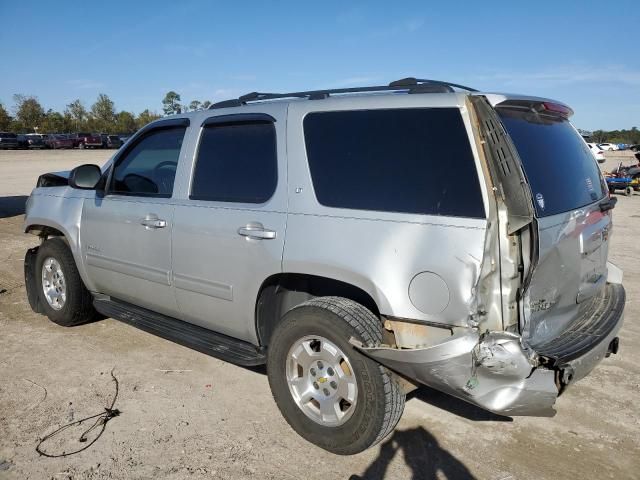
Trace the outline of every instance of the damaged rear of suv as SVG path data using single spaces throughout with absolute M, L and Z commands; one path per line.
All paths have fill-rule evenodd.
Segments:
M 25 259 L 26 286 L 31 307 L 61 325 L 76 325 L 101 313 L 239 365 L 266 364 L 273 397 L 288 423 L 304 438 L 337 454 L 355 454 L 382 440 L 399 422 L 407 392 L 423 383 L 501 415 L 552 415 L 555 400 L 567 386 L 588 374 L 601 359 L 617 351 L 625 300 L 621 270 L 607 261 L 613 206 L 593 155 L 569 121 L 572 109 L 556 101 L 528 96 L 482 93 L 453 83 L 407 78 L 383 86 L 275 94 L 254 93 L 212 105 L 212 109 L 161 119 L 143 128 L 101 168 L 92 164 L 41 176 L 28 202 L 24 231 L 40 235 L 42 246 L 29 250 Z
M 607 261 L 612 209 L 616 199 L 609 198 L 599 170 L 583 141 L 568 120 L 573 111 L 565 105 L 540 98 L 491 94 L 468 95 L 466 102 L 473 134 L 489 195 L 484 255 L 473 291 L 474 297 L 466 328 L 451 328 L 451 336 L 443 341 L 429 341 L 429 331 L 440 326 L 425 325 L 417 337 L 418 326 L 387 321 L 392 330 L 412 332 L 407 342 L 362 348 L 367 354 L 398 372 L 499 414 L 552 416 L 555 400 L 565 387 L 585 376 L 603 358 L 618 351 L 618 331 L 622 324 L 625 299 L 621 270 Z

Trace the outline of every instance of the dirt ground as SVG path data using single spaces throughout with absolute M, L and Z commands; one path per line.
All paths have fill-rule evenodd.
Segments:
M 102 163 L 112 152 L 104 151 L 0 152 L 0 478 L 20 479 L 195 478 L 246 479 L 395 479 L 470 478 L 504 480 L 513 479 L 640 478 L 640 246 L 640 195 L 618 198 L 610 259 L 624 269 L 628 301 L 619 354 L 603 361 L 592 374 L 569 389 L 558 401 L 555 418 L 501 418 L 423 387 L 411 395 L 396 431 L 380 445 L 356 456 L 338 457 L 306 443 L 287 426 L 272 400 L 264 370 L 237 367 L 177 345 L 109 319 L 73 328 L 59 327 L 28 309 L 23 282 L 23 258 L 25 250 L 38 240 L 21 232 L 24 202 L 40 172 L 68 169 L 79 163 Z M 109 373 L 112 369 L 120 385 L 115 407 L 122 413 L 107 424 L 104 434 L 91 446 L 78 454 L 57 458 L 42 457 L 34 450 L 40 438 L 71 421 L 100 413 L 111 403 L 116 387 Z M 54 455 L 86 447 L 98 432 L 89 432 L 87 443 L 77 441 L 91 421 L 61 433 L 41 448 Z

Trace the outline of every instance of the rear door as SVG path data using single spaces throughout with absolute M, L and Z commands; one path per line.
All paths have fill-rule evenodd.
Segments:
M 185 118 L 160 122 L 142 134 L 120 155 L 115 159 L 105 195 L 85 200 L 81 230 L 81 242 L 88 272 L 97 290 L 107 295 L 169 315 L 177 315 L 177 307 L 171 284 L 171 236 L 174 208 L 172 198 L 176 169 L 186 129 Z
M 565 331 L 588 310 L 590 303 L 606 284 L 607 271 L 606 267 L 611 219 L 610 211 L 602 212 L 599 203 L 606 199 L 606 188 L 596 162 L 587 145 L 566 118 L 566 110 L 546 103 L 524 106 L 521 102 L 511 105 L 507 102 L 496 109 L 517 149 L 531 190 L 537 219 L 538 258 L 525 299 L 525 336 L 533 346 L 543 343 Z
M 176 207 L 172 249 L 175 292 L 182 319 L 201 326 L 244 340 L 257 343 L 255 324 L 255 304 L 262 282 L 270 276 L 281 272 L 287 213 L 285 149 L 286 108 L 280 105 L 274 115 L 258 114 L 223 115 L 206 118 L 201 127 L 187 199 L 180 200 Z

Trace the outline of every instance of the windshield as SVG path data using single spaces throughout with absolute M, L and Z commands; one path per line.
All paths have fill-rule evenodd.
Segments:
M 498 112 L 519 153 L 533 195 L 537 216 L 543 217 L 577 209 L 601 199 L 606 193 L 596 161 L 583 140 L 566 119 L 541 115 L 530 110 L 526 111 L 504 108 L 497 108 Z

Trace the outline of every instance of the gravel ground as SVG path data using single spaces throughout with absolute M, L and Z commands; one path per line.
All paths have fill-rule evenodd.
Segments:
M 640 293 L 640 249 L 637 243 L 640 233 L 640 195 L 618 198 L 610 259 L 624 268 L 628 301 L 619 354 L 605 360 L 591 375 L 568 390 L 558 401 L 555 418 L 501 418 L 423 387 L 412 394 L 396 431 L 381 445 L 349 458 L 332 455 L 301 440 L 281 417 L 271 397 L 264 370 L 237 367 L 190 350 L 109 319 L 74 328 L 59 327 L 29 310 L 23 285 L 22 262 L 25 250 L 38 240 L 21 232 L 24 201 L 40 172 L 64 170 L 81 163 L 102 163 L 113 153 L 107 151 L 0 152 L 0 479 L 86 479 L 127 478 L 315 479 L 448 478 L 511 479 L 638 478 L 640 467 Z M 99 413 L 112 401 L 115 385 L 109 373 L 112 369 L 120 384 L 116 407 L 122 413 L 107 424 L 104 434 L 91 446 L 78 454 L 48 459 L 34 451 L 39 439 L 68 422 Z M 91 432 L 84 444 L 77 440 L 90 423 L 68 430 L 42 447 L 51 453 L 71 452 L 90 444 L 97 432 Z

